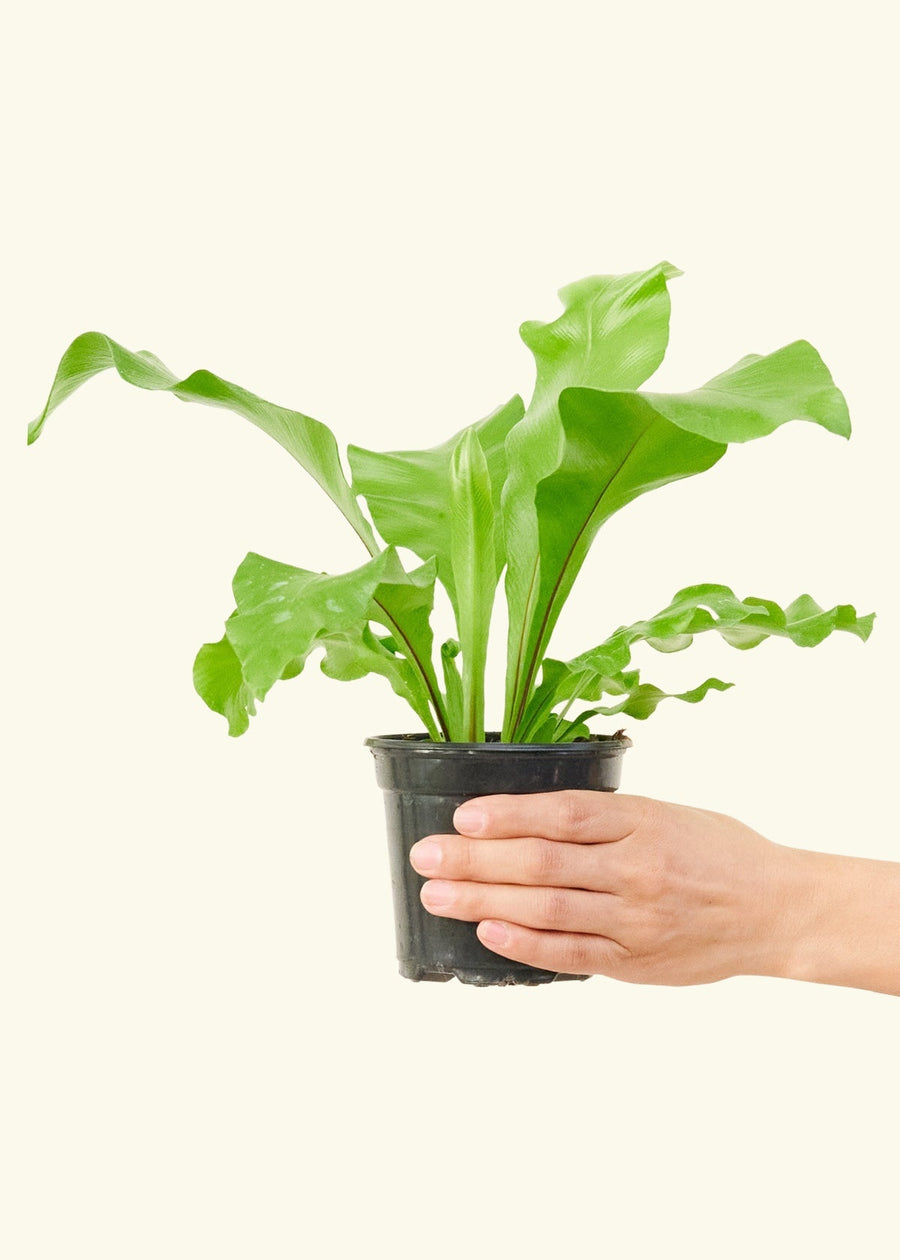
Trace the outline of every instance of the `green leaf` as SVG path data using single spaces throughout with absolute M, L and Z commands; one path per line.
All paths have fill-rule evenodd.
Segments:
M 504 738 L 511 738 L 511 715 L 518 705 L 526 667 L 523 658 L 525 644 L 517 630 L 532 621 L 538 592 L 539 525 L 535 503 L 536 486 L 559 465 L 565 439 L 559 411 L 560 393 L 572 386 L 634 391 L 662 363 L 668 340 L 670 308 L 667 280 L 681 274 L 671 264 L 661 263 L 646 272 L 586 278 L 559 291 L 565 312 L 552 323 L 526 322 L 519 331 L 537 361 L 535 389 L 524 418 L 513 428 L 507 440 L 509 474 L 502 492 L 502 512 L 508 558 L 506 590 L 509 613 L 509 647 Z
M 225 624 L 225 637 L 220 643 L 203 645 L 195 663 L 195 686 L 210 707 L 228 717 L 230 734 L 239 734 L 246 730 L 257 701 L 262 701 L 277 680 L 298 675 L 321 635 L 361 636 L 367 627 L 373 594 L 396 558 L 393 552 L 384 552 L 350 573 L 335 576 L 298 569 L 250 552 L 236 572 L 233 585 L 237 608 Z
M 750 440 L 794 419 L 810 420 L 837 433 L 850 432 L 845 403 L 818 355 L 808 343 L 798 342 L 766 356 L 750 356 L 697 391 L 679 395 L 645 394 L 567 388 L 558 400 L 564 438 L 556 468 L 534 487 L 534 508 L 528 507 L 523 487 L 519 500 L 505 499 L 505 520 L 511 558 L 507 577 L 510 635 L 505 728 L 513 739 L 520 726 L 537 669 L 563 605 L 601 524 L 637 496 L 675 480 L 707 470 L 725 453 L 727 442 Z M 533 521 L 537 521 L 537 546 L 533 538 Z
M 646 271 L 616 276 L 591 276 L 573 283 L 558 291 L 565 308 L 563 314 L 550 323 L 529 320 L 521 325 L 520 335 L 535 357 L 537 372 L 535 388 L 528 410 L 528 422 L 533 422 L 542 413 L 553 413 L 561 390 L 570 386 L 586 386 L 611 390 L 636 390 L 661 364 L 668 344 L 670 307 L 667 281 L 682 274 L 669 263 L 663 262 Z
M 624 699 L 615 705 L 598 707 L 590 712 L 607 716 L 622 714 L 640 720 L 648 719 L 664 699 L 676 699 L 683 702 L 695 704 L 703 700 L 711 690 L 723 692 L 734 685 L 715 678 L 709 678 L 693 689 L 679 693 L 666 692 L 652 684 L 641 683 L 637 670 L 632 676 L 623 676 L 618 689 L 608 688 L 611 694 L 624 695 Z
M 29 427 L 28 442 L 34 442 L 40 434 L 49 415 L 84 382 L 105 369 L 114 368 L 123 380 L 142 389 L 168 391 L 184 401 L 196 402 L 225 408 L 243 416 L 274 439 L 298 461 L 334 502 L 372 554 L 378 550 L 371 527 L 363 514 L 343 472 L 335 438 L 327 426 L 301 413 L 270 403 L 208 371 L 200 369 L 181 381 L 149 351 L 132 353 L 100 332 L 87 332 L 76 338 L 62 357 L 46 404 L 41 414 Z
M 423 692 L 427 698 L 425 715 L 418 703 L 413 706 L 435 739 L 440 738 L 434 724 L 436 719 L 444 738 L 448 738 L 448 719 L 444 709 L 432 659 L 433 635 L 430 619 L 434 602 L 436 566 L 433 558 L 407 575 L 394 550 L 389 549 L 384 578 L 375 589 L 370 612 L 371 620 L 384 624 L 391 630 L 396 652 L 407 658 L 420 680 L 414 692 L 419 698 Z M 434 719 L 427 715 L 428 704 L 433 711 Z
M 229 718 L 230 734 L 244 733 L 258 701 L 262 701 L 275 681 L 298 676 L 311 652 L 323 649 L 322 671 L 335 679 L 353 679 L 373 671 L 387 678 L 395 692 L 411 705 L 434 740 L 441 737 L 429 707 L 433 697 L 440 710 L 440 695 L 430 658 L 431 630 L 427 620 L 434 594 L 434 566 L 427 564 L 408 576 L 391 548 L 350 573 L 334 576 L 299 569 L 250 553 L 236 572 L 233 585 L 237 608 L 227 622 L 225 639 L 201 649 L 195 665 L 195 686 L 210 707 Z M 380 639 L 371 631 L 370 620 L 402 620 L 407 637 L 398 641 L 391 636 Z
M 452 454 L 450 473 L 450 557 L 457 602 L 457 622 L 463 661 L 463 687 L 464 741 L 484 742 L 484 680 L 491 615 L 498 575 L 494 547 L 494 516 L 490 475 L 486 458 L 475 430 L 471 428 L 463 433 Z
M 181 399 L 227 408 L 240 414 L 279 442 L 315 479 L 345 516 L 371 554 L 380 552 L 371 527 L 345 477 L 334 436 L 325 425 L 301 413 L 272 404 L 206 371 L 198 371 L 181 381 L 150 352 L 132 353 L 101 333 L 86 333 L 74 341 L 62 358 L 46 407 L 29 429 L 29 442 L 35 441 L 52 411 L 86 380 L 102 371 L 113 367 L 124 380 L 144 389 L 169 391 Z M 404 599 L 389 589 L 381 593 L 380 612 L 422 670 L 421 682 L 433 697 L 440 717 L 440 695 L 429 654 L 421 651 L 423 635 L 420 616 L 404 606 Z M 221 646 L 217 658 L 211 649 L 200 658 L 201 672 L 218 660 L 216 675 L 226 679 L 234 674 L 234 662 L 228 662 L 231 671 L 223 669 L 228 656 Z M 246 729 L 248 709 L 241 690 L 222 682 Z M 214 705 L 225 703 L 213 688 L 210 692 Z M 407 578 L 395 556 L 395 571 Z M 208 690 L 212 683 L 204 678 L 201 685 Z M 388 606 L 393 598 L 396 604 L 392 613 Z M 405 617 L 410 616 L 413 624 L 405 625 Z M 433 601 L 433 574 L 430 593 Z M 427 637 L 430 652 L 430 630 Z
M 421 659 L 423 663 L 431 661 L 433 638 L 430 616 L 433 609 L 436 571 L 435 562 L 431 560 L 409 573 L 405 571 L 394 549 L 389 547 L 384 564 L 383 578 L 374 590 L 370 619 L 381 622 L 390 628 L 401 622 L 404 630 L 399 634 L 394 628 L 395 649 L 414 659 Z
M 441 659 L 446 691 L 446 709 L 449 722 L 450 738 L 458 740 L 465 728 L 464 721 L 463 684 L 456 661 L 460 651 L 460 645 L 457 640 L 451 639 L 444 642 L 441 647 Z
M 409 549 L 423 560 L 436 559 L 438 577 L 449 593 L 454 611 L 458 611 L 450 542 L 452 507 L 451 465 L 454 451 L 467 433 L 474 432 L 484 453 L 491 482 L 494 519 L 494 552 L 498 578 L 505 559 L 500 511 L 500 495 L 506 475 L 505 439 L 510 430 L 522 416 L 524 408 L 521 398 L 515 397 L 482 420 L 468 427 L 440 446 L 424 450 L 378 452 L 351 445 L 348 449 L 354 491 L 364 496 L 378 531 L 387 543 Z
M 788 420 L 803 420 L 815 423 L 835 434 L 849 439 L 851 424 L 845 399 L 818 353 L 807 341 L 799 340 L 765 356 L 749 355 L 698 389 L 684 394 L 671 395 L 648 393 L 644 396 L 665 417 L 683 429 L 719 442 L 742 442 L 768 435 Z
M 715 678 L 709 678 L 693 689 L 679 693 L 666 692 L 652 684 L 641 682 L 639 670 L 625 672 L 617 676 L 597 679 L 595 689 L 598 695 L 608 694 L 612 697 L 622 697 L 616 704 L 598 705 L 579 713 L 575 719 L 566 720 L 564 714 L 549 714 L 530 742 L 569 742 L 588 733 L 587 722 L 595 716 L 614 716 L 622 714 L 640 720 L 649 718 L 663 700 L 674 699 L 693 704 L 699 703 L 711 690 L 726 691 L 734 685 Z
M 797 341 L 767 356 L 750 355 L 693 392 L 671 395 L 637 391 L 663 359 L 668 338 L 670 263 L 641 273 L 586 278 L 560 291 L 563 313 L 550 323 L 525 322 L 520 331 L 536 362 L 535 388 L 527 411 L 518 397 L 438 447 L 419 451 L 377 452 L 350 448 L 353 485 L 348 484 L 334 437 L 320 421 L 270 403 L 204 370 L 180 380 L 154 354 L 130 352 L 101 333 L 86 333 L 72 342 L 61 361 L 45 408 L 28 430 L 34 442 L 52 411 L 93 375 L 112 368 L 129 384 L 237 412 L 275 439 L 306 469 L 343 513 L 373 558 L 354 572 L 336 576 L 300 570 L 250 554 L 235 575 L 236 609 L 221 641 L 202 646 L 195 663 L 196 688 L 238 735 L 275 681 L 297 676 L 313 650 L 322 650 L 325 673 L 342 680 L 380 673 L 420 716 L 432 738 L 479 740 L 484 736 L 484 675 L 491 611 L 500 574 L 506 566 L 509 648 L 504 740 L 569 740 L 586 733 L 589 717 L 602 713 L 647 717 L 669 695 L 631 668 L 632 647 L 642 640 L 661 653 L 684 650 L 698 633 L 713 630 L 736 648 L 748 649 L 774 634 L 811 647 L 837 629 L 867 638 L 873 622 L 845 604 L 826 611 L 806 594 L 785 608 L 755 597 L 740 601 L 726 586 L 687 587 L 655 617 L 620 628 L 606 642 L 567 663 L 545 659 L 552 631 L 597 531 L 611 515 L 645 492 L 712 468 L 730 444 L 764 436 L 791 419 L 805 419 L 843 437 L 851 433 L 846 404 L 819 355 L 807 342 Z M 448 589 L 460 636 L 441 648 L 444 693 L 435 670 L 431 623 L 436 579 Z M 709 679 L 675 698 L 694 703 L 729 684 Z M 425 562 L 407 575 L 393 547 L 409 548 Z M 383 552 L 357 495 L 364 495 L 388 550 Z M 577 699 L 595 706 L 569 717 Z
M 604 696 L 625 697 L 610 707 L 597 708 L 595 712 L 610 716 L 620 713 L 642 720 L 653 712 L 662 699 L 673 698 L 696 704 L 711 690 L 723 691 L 731 685 L 714 678 L 685 693 L 669 693 L 641 681 L 638 671 L 628 669 L 634 644 L 643 640 L 659 652 L 684 651 L 699 632 L 715 631 L 730 645 L 745 651 L 772 637 L 783 637 L 802 647 L 814 647 L 835 631 L 851 633 L 865 641 L 872 631 L 874 615 L 859 616 L 851 605 L 839 605 L 826 611 L 807 594 L 800 597 L 783 610 L 776 602 L 755 597 L 739 599 L 729 587 L 716 584 L 701 584 L 681 589 L 663 610 L 649 618 L 618 629 L 600 645 L 568 661 L 543 660 L 541 684 L 534 689 L 523 718 L 521 740 L 537 740 L 536 731 L 546 730 L 554 705 L 580 699 L 594 702 Z
M 215 712 L 225 716 L 228 722 L 228 735 L 239 736 L 248 729 L 250 716 L 256 713 L 253 694 L 244 682 L 239 660 L 226 636 L 219 641 L 202 645 L 194 662 L 193 677 L 195 689 L 208 706 Z
M 750 596 L 741 601 L 727 585 L 701 584 L 680 589 L 666 608 L 650 618 L 619 629 L 600 649 L 604 652 L 643 640 L 660 652 L 680 651 L 689 646 L 697 633 L 714 630 L 731 646 L 744 650 L 754 647 L 770 637 L 783 637 L 802 647 L 817 646 L 834 631 L 850 633 L 865 641 L 871 633 L 875 614 L 860 616 L 852 605 L 839 605 L 825 611 L 809 594 L 800 596 L 784 609 L 773 601 Z
M 582 697 L 595 681 L 610 676 L 614 676 L 630 663 L 630 652 L 626 644 L 618 644 L 615 657 L 610 653 L 601 661 L 602 646 L 593 650 L 595 654 L 580 672 L 574 662 L 565 662 L 545 657 L 541 665 L 541 683 L 531 692 L 517 735 L 518 742 L 554 742 L 552 735 L 567 710 L 560 714 L 552 714 L 553 706 L 564 701 L 570 703 L 577 698 Z M 594 699 L 602 695 L 602 686 L 594 694 Z
M 531 554 L 528 591 L 512 575 L 512 558 L 507 583 L 509 606 L 509 644 L 507 692 L 507 737 L 517 739 L 534 677 L 564 603 L 601 525 L 622 507 L 644 493 L 711 468 L 724 454 L 728 447 L 685 432 L 661 417 L 640 395 L 569 389 L 559 399 L 565 441 L 559 466 L 537 486 L 534 501 L 538 532 L 538 551 Z M 516 537 L 513 523 L 507 518 L 509 538 Z M 511 556 L 524 554 L 511 545 Z
M 384 576 L 391 553 L 383 553 L 349 573 L 335 576 L 303 570 L 250 553 L 239 567 L 232 582 L 237 610 L 226 624 L 226 635 L 240 662 L 244 681 L 260 701 L 288 666 L 305 660 L 319 635 L 363 628 L 368 623 L 373 594 Z
M 577 718 L 570 721 L 561 715 L 550 714 L 533 734 L 529 742 L 537 744 L 562 743 L 572 742 L 578 738 L 590 736 L 590 731 L 586 721 L 599 711 L 591 708 Z
M 368 625 L 363 627 L 318 636 L 314 646 L 325 649 L 320 669 L 328 676 L 340 681 L 353 681 L 371 673 L 380 674 L 388 680 L 395 693 L 408 703 L 424 723 L 431 738 L 436 740 L 440 738 L 429 708 L 429 697 L 419 673 L 404 656 L 391 652 L 382 640 L 375 636 Z

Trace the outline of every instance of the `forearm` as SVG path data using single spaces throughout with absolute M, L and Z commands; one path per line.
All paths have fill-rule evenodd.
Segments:
M 780 908 L 780 955 L 772 969 L 774 973 L 789 978 L 859 988 L 900 996 L 900 863 L 793 850 L 787 850 L 789 871 Z

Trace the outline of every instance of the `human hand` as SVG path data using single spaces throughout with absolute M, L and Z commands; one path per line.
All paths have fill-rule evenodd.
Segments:
M 497 954 L 537 967 L 569 974 L 602 974 L 629 981 L 670 985 L 700 984 L 739 974 L 789 974 L 799 926 L 793 911 L 804 901 L 795 850 L 776 845 L 736 820 L 716 813 L 633 796 L 585 791 L 563 791 L 540 794 L 484 797 L 462 805 L 453 820 L 460 834 L 426 837 L 411 849 L 411 865 L 430 880 L 422 888 L 422 904 L 436 915 L 477 922 L 480 941 Z

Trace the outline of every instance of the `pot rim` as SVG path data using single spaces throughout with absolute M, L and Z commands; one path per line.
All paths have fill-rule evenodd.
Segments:
M 487 732 L 498 737 L 481 742 L 432 741 L 427 733 L 392 734 L 370 737 L 365 740 L 365 747 L 387 751 L 400 751 L 419 756 L 449 756 L 507 752 L 522 755 L 554 753 L 568 757 L 577 756 L 595 756 L 606 753 L 613 754 L 633 746 L 633 742 L 627 735 L 618 733 L 613 735 L 597 734 L 592 739 L 565 743 L 541 743 L 501 742 L 498 732 Z

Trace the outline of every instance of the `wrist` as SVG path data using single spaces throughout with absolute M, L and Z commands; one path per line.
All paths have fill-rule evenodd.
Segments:
M 768 974 L 799 980 L 861 988 L 900 995 L 900 864 L 794 849 L 781 848 L 781 874 L 773 937 L 772 965 Z

